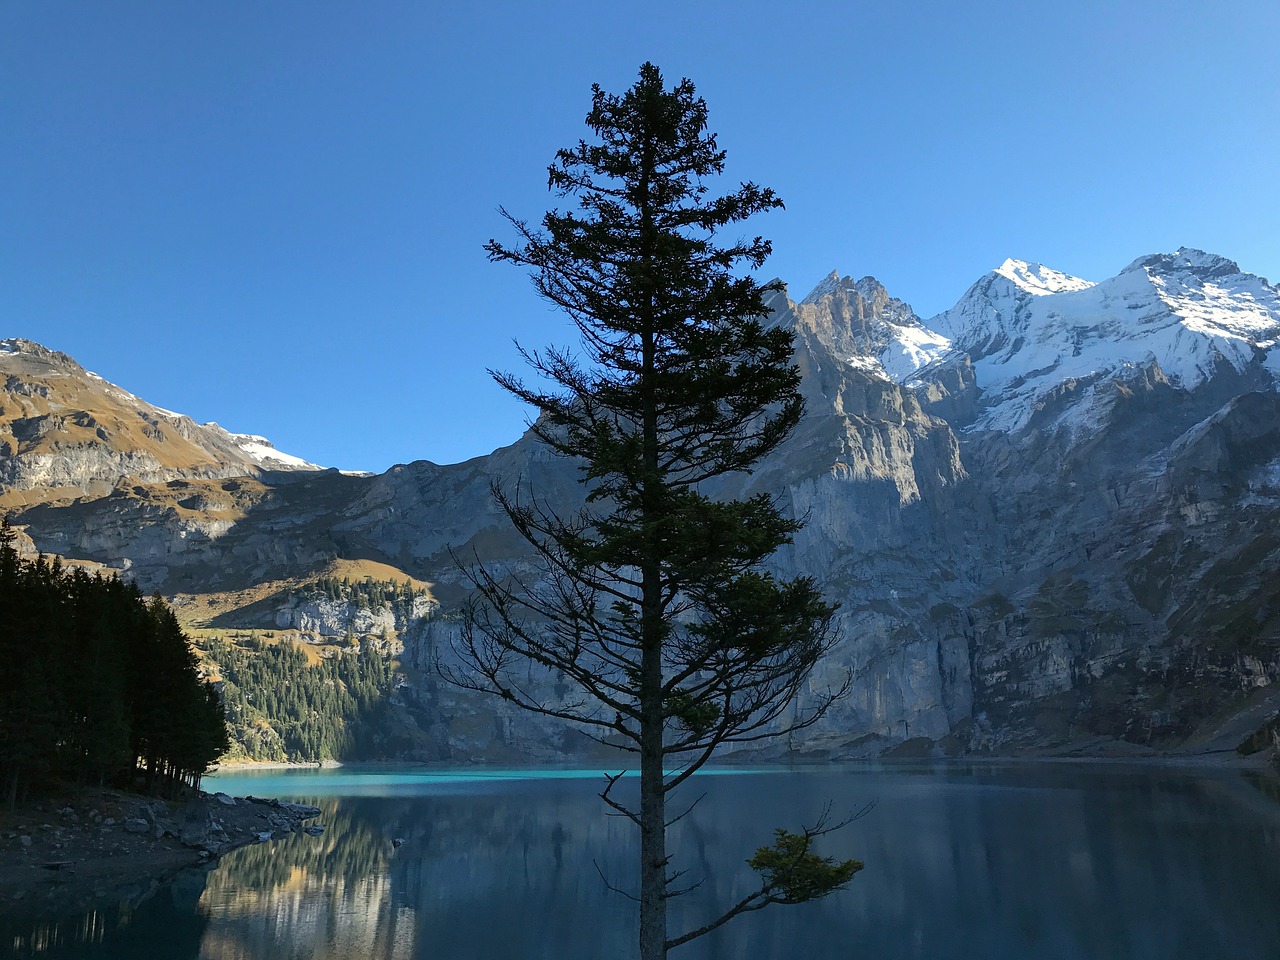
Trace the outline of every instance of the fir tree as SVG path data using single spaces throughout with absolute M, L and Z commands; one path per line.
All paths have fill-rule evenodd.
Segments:
M 26 791 L 43 789 L 55 781 L 131 781 L 135 768 L 144 769 L 149 784 L 172 793 L 183 785 L 196 786 L 206 768 L 226 747 L 225 721 L 216 694 L 200 680 L 189 645 L 172 613 L 159 599 L 148 605 L 134 586 L 39 558 L 27 562 L 16 555 L 12 530 L 0 523 L 0 705 L 0 773 L 11 805 Z
M 503 212 L 519 236 L 518 246 L 489 242 L 490 258 L 529 268 L 538 293 L 571 316 L 581 336 L 580 354 L 556 348 L 523 353 L 540 382 L 531 385 L 510 374 L 494 374 L 499 384 L 540 412 L 532 431 L 544 444 L 580 466 L 587 507 L 563 516 L 526 489 L 495 490 L 503 510 L 543 563 L 544 578 L 535 590 L 499 578 L 480 564 L 471 571 L 477 592 L 459 652 L 476 672 L 445 671 L 457 683 L 497 694 L 533 711 L 578 722 L 591 736 L 639 755 L 640 801 L 633 810 L 606 788 L 601 796 L 639 827 L 640 954 L 650 960 L 749 909 L 817 898 L 843 886 L 861 864 L 829 862 L 811 851 L 822 826 L 796 834 L 783 831 L 750 862 L 763 875 L 760 889 L 701 928 L 669 936 L 665 905 L 679 890 L 666 846 L 668 796 L 705 763 L 717 747 L 784 734 L 815 721 L 842 691 L 831 691 L 801 716 L 787 711 L 818 660 L 830 648 L 833 611 L 809 579 L 780 580 L 761 566 L 799 528 L 766 494 L 739 501 L 713 499 L 704 491 L 710 480 L 746 470 L 779 445 L 802 416 L 791 334 L 763 324 L 768 287 L 733 271 L 761 266 L 771 247 L 761 237 L 720 246 L 725 229 L 782 204 L 772 191 L 747 182 L 724 196 L 711 197 L 707 181 L 723 172 L 724 154 L 706 129 L 706 106 L 687 79 L 668 91 L 656 66 L 644 64 L 637 83 L 620 97 L 595 89 L 588 124 L 595 138 L 558 152 L 549 170 L 549 187 L 577 209 L 548 211 L 538 228 Z M 581 701 L 545 702 L 530 695 L 520 681 L 529 660 L 562 674 L 582 689 Z

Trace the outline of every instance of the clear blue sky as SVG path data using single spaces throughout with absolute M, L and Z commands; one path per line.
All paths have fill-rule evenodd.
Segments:
M 781 276 L 799 298 L 828 271 L 876 276 L 926 318 L 954 303 L 973 281 L 1011 255 L 1100 280 L 1142 254 L 1195 245 L 1236 259 L 1245 269 L 1280 281 L 1280 3 L 1159 0 L 984 2 L 528 2 L 44 2 L 12 0 L 0 6 L 0 335 L 36 339 L 156 404 L 271 438 L 281 449 L 332 466 L 380 471 L 397 462 L 465 460 L 518 438 L 527 413 L 489 382 L 485 367 L 518 368 L 513 337 L 532 347 L 569 340 L 566 328 L 512 267 L 487 263 L 481 245 L 490 237 L 510 240 L 497 206 L 536 220 L 550 203 L 544 170 L 555 149 L 582 137 L 592 82 L 622 92 L 645 59 L 697 85 L 729 160 L 729 176 L 774 186 L 788 206 L 757 223 L 776 251 L 764 274 Z

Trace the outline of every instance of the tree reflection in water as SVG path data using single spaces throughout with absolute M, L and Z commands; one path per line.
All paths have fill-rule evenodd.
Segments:
M 304 798 L 321 807 L 326 830 L 321 837 L 295 836 L 281 842 L 237 851 L 211 877 L 199 908 L 211 921 L 199 956 L 213 960 L 237 960 L 249 957 L 382 958 L 537 955 L 535 945 L 571 942 L 585 923 L 599 931 L 587 956 L 625 955 L 631 944 L 631 910 L 627 901 L 594 907 L 590 919 L 579 916 L 573 905 L 601 898 L 601 881 L 590 860 L 617 871 L 625 867 L 631 836 L 627 826 L 604 816 L 592 792 L 579 782 L 571 788 L 541 791 L 526 781 L 518 789 L 541 794 L 535 802 L 524 802 L 508 788 L 479 794 L 405 798 Z
M 69 957 L 99 960 L 152 960 L 162 955 L 185 958 L 198 956 L 208 922 L 197 906 L 208 876 L 205 868 L 192 868 L 179 873 L 172 881 L 157 888 L 149 883 L 129 887 L 99 899 L 88 909 L 63 915 L 33 917 L 20 910 L 0 910 L 0 956 L 19 960 Z

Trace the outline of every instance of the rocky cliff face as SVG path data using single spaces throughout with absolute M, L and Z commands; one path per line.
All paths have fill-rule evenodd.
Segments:
M 349 632 L 357 636 L 393 634 L 407 629 L 433 612 L 436 604 L 425 597 L 414 597 L 407 610 L 402 613 L 389 604 L 373 605 L 352 599 L 333 599 L 318 595 L 291 597 L 281 604 L 275 614 L 274 626 L 322 636 L 337 637 Z
M 955 309 L 932 321 L 970 353 L 982 399 L 961 435 L 965 460 L 997 522 L 960 627 L 971 651 L 976 742 L 1041 747 L 1095 736 L 1168 746 L 1254 686 L 1278 679 L 1274 593 L 1265 585 L 1278 566 L 1273 464 L 1280 453 L 1273 348 L 1280 330 L 1280 299 L 1275 288 L 1221 258 L 1185 250 L 1137 261 L 1118 276 L 1095 286 L 1028 264 L 977 283 Z M 1018 285 L 1019 274 L 1039 276 L 1041 283 Z
M 829 277 L 800 302 L 776 294 L 769 321 L 794 330 L 808 413 L 793 437 L 752 475 L 723 479 L 717 492 L 728 497 L 766 490 L 808 523 L 775 561 L 780 571 L 813 575 L 840 604 L 841 642 L 811 680 L 816 692 L 854 676 L 853 693 L 789 748 L 843 756 L 885 750 L 1043 750 L 1093 741 L 1168 746 L 1252 689 L 1280 681 L 1280 363 L 1280 291 L 1221 257 L 1184 250 L 1137 260 L 1116 277 L 1095 284 L 1034 264 L 1009 261 L 974 285 L 950 311 L 924 322 L 873 279 Z M 422 669 L 403 693 L 444 754 L 516 757 L 582 749 L 583 739 L 440 684 L 429 668 L 457 636 L 449 612 L 468 592 L 454 559 L 478 557 L 511 571 L 532 573 L 531 559 L 489 497 L 493 481 L 562 507 L 580 498 L 576 470 L 529 439 L 460 465 L 412 463 L 371 478 L 322 473 L 265 474 L 206 446 L 209 470 L 164 451 L 169 472 L 132 474 L 144 453 L 159 462 L 158 440 L 113 426 L 99 442 L 119 458 L 98 460 L 76 503 L 49 497 L 19 517 L 40 548 L 128 568 L 147 590 L 224 590 L 309 573 L 340 556 L 375 559 L 430 583 L 442 610 L 403 629 L 406 662 Z M 60 392 L 50 373 L 33 374 L 35 349 L 26 347 L 4 400 L 12 441 L 0 464 L 6 492 L 37 490 L 38 429 L 16 424 L 56 414 L 65 421 L 50 463 L 96 449 Z M 325 611 L 298 608 L 289 621 L 325 620 Z M 553 677 L 531 677 L 550 696 L 563 695 Z M 154 415 L 167 442 L 178 422 Z

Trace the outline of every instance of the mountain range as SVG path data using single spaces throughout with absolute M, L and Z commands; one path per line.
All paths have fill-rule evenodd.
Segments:
M 730 497 L 765 491 L 807 524 L 773 560 L 781 572 L 813 575 L 840 605 L 840 641 L 810 680 L 815 693 L 852 675 L 852 691 L 818 725 L 773 749 L 818 756 L 1152 750 L 1232 746 L 1280 712 L 1280 291 L 1222 257 L 1187 248 L 1137 259 L 1114 277 L 1096 283 L 1012 259 L 974 283 L 952 308 L 925 321 L 874 279 L 829 275 L 798 302 L 785 290 L 771 296 L 768 322 L 793 330 L 807 413 L 795 433 L 752 473 L 722 479 L 713 493 Z M 344 568 L 412 582 L 426 597 L 407 618 L 363 618 L 395 633 L 405 674 L 398 695 L 421 734 L 415 756 L 553 759 L 582 746 L 572 734 L 441 683 L 430 665 L 448 656 L 467 582 L 453 558 L 477 556 L 512 571 L 531 570 L 531 557 L 491 499 L 491 484 L 523 484 L 554 504 L 580 498 L 575 465 L 554 457 L 530 437 L 463 464 L 407 463 L 375 476 L 349 476 L 276 451 L 268 442 L 159 409 L 83 370 L 73 359 L 26 340 L 0 340 L 0 502 L 36 549 L 114 568 L 171 598 L 192 628 L 282 630 L 316 646 L 353 627 L 355 608 L 306 597 L 305 584 Z M 553 677 L 534 678 L 550 696 L 563 695 Z

